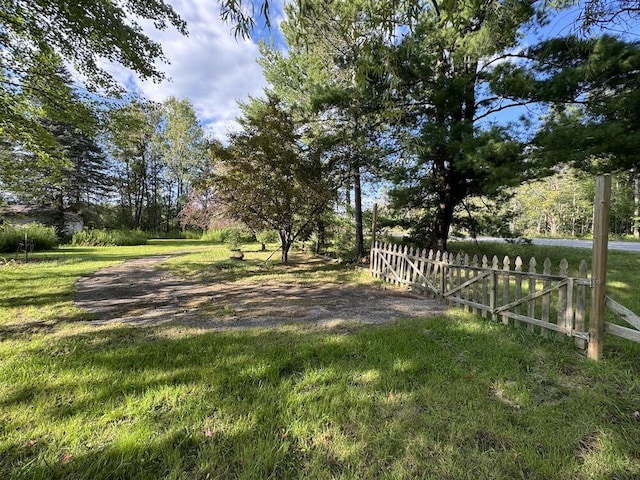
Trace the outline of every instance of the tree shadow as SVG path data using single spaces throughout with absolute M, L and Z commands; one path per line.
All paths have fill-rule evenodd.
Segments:
M 480 321 L 464 316 L 410 321 L 376 327 L 348 325 L 332 330 L 298 327 L 205 333 L 169 326 L 146 329 L 112 327 L 53 337 L 45 344 L 23 350 L 20 361 L 31 365 L 33 378 L 26 382 L 10 375 L 0 405 L 9 415 L 5 431 L 22 432 L 10 435 L 3 448 L 0 475 L 10 479 L 19 474 L 33 478 L 227 478 L 297 478 L 301 476 L 365 478 L 397 477 L 466 478 L 568 478 L 585 471 L 584 456 L 600 458 L 589 474 L 611 478 L 632 476 L 640 466 L 622 461 L 638 454 L 636 423 L 624 415 L 639 393 L 637 384 L 621 389 L 620 379 L 640 374 L 638 363 L 626 374 L 614 364 L 602 366 L 576 356 L 570 344 L 554 342 L 496 324 L 483 328 Z M 30 439 L 28 431 L 36 424 L 39 437 Z M 89 427 L 77 429 L 78 421 Z

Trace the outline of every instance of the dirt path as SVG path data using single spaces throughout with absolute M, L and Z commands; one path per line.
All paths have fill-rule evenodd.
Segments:
M 353 320 L 371 324 L 382 323 L 404 318 L 422 317 L 443 311 L 443 304 L 411 293 L 391 289 L 333 284 L 306 284 L 269 282 L 246 284 L 233 282 L 214 284 L 204 284 L 177 277 L 158 267 L 169 256 L 157 256 L 128 261 L 99 271 L 89 277 L 81 278 L 76 285 L 77 292 L 75 300 L 77 306 L 95 314 L 94 324 L 124 323 L 145 326 L 173 322 L 206 329 L 219 329 L 274 326 L 287 323 L 304 322 L 317 325 L 330 326 Z

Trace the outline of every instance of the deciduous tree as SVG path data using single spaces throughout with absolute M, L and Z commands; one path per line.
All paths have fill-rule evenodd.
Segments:
M 102 65 L 106 62 L 114 62 L 131 69 L 144 78 L 159 80 L 164 76 L 155 63 L 159 59 L 164 59 L 160 45 L 145 35 L 138 19 L 151 20 L 156 28 L 164 29 L 171 25 L 186 35 L 186 26 L 171 6 L 162 0 L 125 0 L 118 2 L 107 0 L 36 0 L 32 1 L 0 0 L 0 7 L 0 106 L 0 136 L 20 143 L 28 150 L 42 156 L 50 152 L 51 138 L 38 122 L 32 99 L 33 95 L 50 97 L 49 104 L 61 115 L 71 115 L 74 107 L 58 96 L 56 91 L 47 84 L 58 58 L 74 66 L 84 78 L 86 86 L 92 91 L 106 89 L 112 92 L 118 90 L 118 85 Z M 77 121 L 82 117 L 76 116 L 76 125 L 83 126 Z
M 269 227 L 278 231 L 281 243 L 281 260 L 287 264 L 289 251 L 294 241 L 308 232 L 318 216 L 325 211 L 334 197 L 334 193 L 327 181 L 323 167 L 317 155 L 307 149 L 303 141 L 300 129 L 278 99 L 269 93 L 266 100 L 251 98 L 249 102 L 241 105 L 242 115 L 238 120 L 243 130 L 229 135 L 229 146 L 225 148 L 216 143 L 211 151 L 215 175 L 215 183 L 219 197 L 228 215 L 244 223 L 255 232 Z

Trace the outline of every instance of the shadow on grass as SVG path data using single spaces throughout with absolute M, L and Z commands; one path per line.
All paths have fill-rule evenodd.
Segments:
M 455 317 L 403 322 L 380 327 L 345 326 L 331 331 L 298 327 L 199 334 L 182 327 L 168 326 L 154 329 L 106 328 L 59 336 L 44 344 L 12 352 L 3 368 L 6 389 L 1 398 L 5 437 L 0 447 L 0 478 L 419 478 L 630 478 L 640 474 L 640 438 L 633 414 L 640 391 L 638 363 L 621 365 L 613 361 L 598 365 L 577 356 L 571 344 L 554 342 L 457 313 Z
M 353 267 L 349 267 L 317 257 L 311 257 L 300 254 L 292 254 L 289 263 L 285 265 L 279 262 L 279 259 L 274 262 L 265 262 L 264 260 L 251 258 L 240 261 L 226 259 L 209 261 L 205 263 L 198 260 L 181 262 L 175 270 L 189 274 L 199 274 L 205 281 L 216 282 L 230 282 L 268 276 L 271 280 L 296 281 L 312 281 L 316 279 L 324 280 L 330 278 L 333 283 L 341 283 L 353 280 L 355 272 L 360 273 Z

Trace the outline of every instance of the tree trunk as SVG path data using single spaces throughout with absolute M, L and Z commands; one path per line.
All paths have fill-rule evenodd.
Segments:
M 61 192 L 56 194 L 54 206 L 55 226 L 56 234 L 59 240 L 62 241 L 65 239 L 66 234 L 65 230 L 64 201 L 62 193 Z
M 317 232 L 316 249 L 316 253 L 319 254 L 323 252 L 326 238 L 326 231 L 324 222 L 322 220 L 318 220 L 316 227 Z
M 449 230 L 453 219 L 453 214 L 455 205 L 445 194 L 445 198 L 439 202 L 436 212 L 436 216 L 434 224 L 434 236 L 433 247 L 441 251 L 446 251 Z
M 634 216 L 632 226 L 632 231 L 634 238 L 640 238 L 640 184 L 637 172 L 635 168 L 632 171 L 633 185 L 634 207 Z
M 293 241 L 289 232 L 281 231 L 280 230 L 279 235 L 281 243 L 281 262 L 284 264 L 288 264 L 288 254 L 292 244 L 293 244 Z

